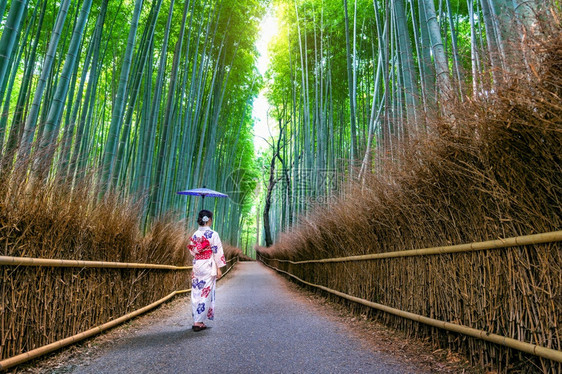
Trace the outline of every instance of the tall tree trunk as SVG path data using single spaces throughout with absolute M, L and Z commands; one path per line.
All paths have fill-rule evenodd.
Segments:
M 275 186 L 277 182 L 277 179 L 275 175 L 275 166 L 277 158 L 279 154 L 279 145 L 280 137 L 276 146 L 274 142 L 272 145 L 273 149 L 272 156 L 269 169 L 269 174 L 268 183 L 265 200 L 264 207 L 263 215 L 264 233 L 264 238 L 266 247 L 270 247 L 273 243 L 271 228 L 270 215 L 271 210 L 272 206 L 272 199 Z

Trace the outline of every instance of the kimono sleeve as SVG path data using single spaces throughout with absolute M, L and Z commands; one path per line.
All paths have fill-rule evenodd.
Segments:
M 216 263 L 219 268 L 222 267 L 226 266 L 226 262 L 223 248 L 222 243 L 218 234 L 219 233 L 214 233 L 216 234 L 212 236 L 212 247 L 214 259 Z

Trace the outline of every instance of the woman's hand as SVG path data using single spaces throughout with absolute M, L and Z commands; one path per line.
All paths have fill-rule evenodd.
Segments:
M 222 273 L 221 269 L 217 267 L 217 279 L 220 279 L 222 277 Z

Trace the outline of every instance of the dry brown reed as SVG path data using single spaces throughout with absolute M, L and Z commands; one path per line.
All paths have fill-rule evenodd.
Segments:
M 486 98 L 468 100 L 452 109 L 451 116 L 432 118 L 427 136 L 417 136 L 400 160 L 398 168 L 388 163 L 386 175 L 372 175 L 362 184 L 354 184 L 347 195 L 327 207 L 319 208 L 290 233 L 283 235 L 273 247 L 258 251 L 269 263 L 312 283 L 318 284 L 355 296 L 403 310 L 441 320 L 468 326 L 562 351 L 562 249 L 560 243 L 555 243 L 479 252 L 343 263 L 287 264 L 273 259 L 305 260 L 394 251 L 465 243 L 560 230 L 562 221 L 562 33 L 557 29 L 526 52 L 526 66 L 522 67 L 494 94 Z M 367 313 L 413 336 L 430 339 L 437 345 L 462 352 L 476 365 L 501 371 L 560 373 L 562 364 L 535 357 L 479 340 L 443 331 L 345 302 L 353 312 Z
M 47 183 L 32 181 L 16 172 L 0 178 L 0 254 L 6 256 L 35 257 L 39 258 L 165 264 L 183 266 L 192 264 L 186 248 L 188 235 L 182 222 L 165 219 L 155 222 L 144 236 L 139 229 L 139 213 L 134 204 L 108 194 L 99 202 L 95 186 L 86 184 L 71 190 L 66 186 L 55 181 Z M 167 295 L 172 291 L 190 288 L 190 271 L 131 269 L 98 269 L 1 266 L 0 359 L 5 359 L 92 328 L 145 306 Z M 225 254 L 228 260 L 239 253 L 238 249 L 225 245 Z
M 243 254 L 241 250 L 239 248 L 223 243 L 223 248 L 225 255 L 227 259 L 237 258 L 237 261 L 254 261 L 251 258 Z

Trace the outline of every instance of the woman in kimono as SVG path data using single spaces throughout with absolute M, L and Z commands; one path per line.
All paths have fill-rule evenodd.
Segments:
M 191 294 L 192 314 L 194 321 L 192 328 L 195 331 L 200 331 L 206 329 L 205 321 L 214 319 L 215 290 L 216 280 L 222 276 L 222 272 L 220 268 L 226 265 L 222 244 L 218 233 L 211 229 L 213 214 L 207 210 L 200 210 L 198 217 L 199 229 L 195 232 L 191 238 L 191 243 L 188 248 L 193 258 L 192 289 Z

